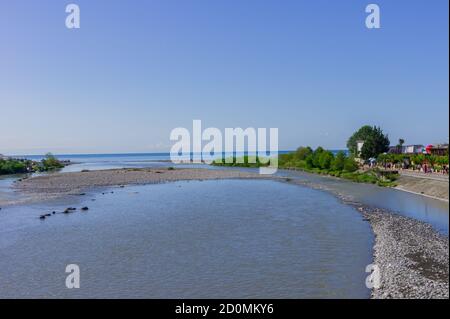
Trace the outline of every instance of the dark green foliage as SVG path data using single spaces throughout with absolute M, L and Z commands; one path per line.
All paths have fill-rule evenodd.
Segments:
M 40 172 L 59 169 L 65 166 L 50 153 L 40 162 L 36 162 L 28 160 L 18 159 L 12 159 L 0 160 L 0 175 L 29 173 L 38 171 Z
M 219 166 L 226 166 L 247 167 L 261 167 L 270 165 L 266 158 L 261 158 L 258 156 L 250 156 L 246 155 L 242 157 L 230 157 L 225 159 L 223 158 L 213 161 L 212 165 Z
M 313 154 L 309 154 L 311 155 L 307 156 L 306 161 L 305 159 L 306 167 L 309 169 L 313 169 L 315 167 L 314 162 L 314 156 Z
M 312 173 L 328 175 L 344 178 L 356 182 L 372 183 L 382 186 L 394 186 L 394 176 L 384 176 L 374 170 L 363 172 L 358 172 L 359 168 L 358 164 L 352 156 L 347 156 L 342 150 L 335 155 L 331 152 L 319 147 L 314 151 L 309 147 L 300 147 L 295 152 L 278 155 L 278 168 L 301 170 Z M 260 158 L 244 156 L 240 158 L 229 158 L 230 163 L 226 163 L 224 159 L 220 159 L 213 162 L 212 165 L 223 166 L 248 167 L 256 167 L 267 166 L 266 161 L 262 162 Z
M 421 165 L 426 163 L 436 168 L 442 168 L 442 166 L 447 166 L 449 163 L 449 159 L 448 155 L 446 156 L 442 156 L 426 154 L 380 154 L 377 159 L 380 164 L 390 163 L 393 164 L 397 164 L 408 163 L 408 165 Z
M 332 170 L 335 171 L 340 171 L 344 170 L 345 163 L 347 158 L 346 154 L 342 151 L 341 151 L 337 153 L 335 158 L 332 164 Z
M 354 156 L 360 155 L 362 159 L 376 158 L 378 155 L 388 151 L 390 143 L 388 136 L 384 134 L 380 127 L 373 126 L 373 127 L 367 125 L 362 127 L 350 137 L 347 143 L 347 147 Z M 357 140 L 365 141 L 361 150 L 361 154 L 357 154 Z
M 358 165 L 355 161 L 354 159 L 350 158 L 346 158 L 344 165 L 344 171 L 349 172 L 354 172 L 358 170 Z
M 330 170 L 328 169 L 330 169 L 335 158 L 332 152 L 328 151 L 323 151 L 319 156 L 319 167 L 322 169 Z
M 59 160 L 57 160 L 55 156 L 50 153 L 47 153 L 45 157 L 46 158 L 42 160 L 43 165 L 50 168 L 59 168 L 63 167 L 63 166 Z
M 55 156 L 50 153 L 47 153 L 44 159 L 37 165 L 36 169 L 39 171 L 48 171 L 63 168 L 64 166 Z
M 323 151 L 324 152 L 326 151 L 321 147 L 320 146 L 313 152 L 312 157 L 312 161 L 313 167 L 318 168 L 320 168 L 320 159 L 322 155 Z
M 13 174 L 26 173 L 27 171 L 27 163 L 26 161 L 14 160 L 0 160 L 0 175 Z
M 304 160 L 310 155 L 314 152 L 313 151 L 310 147 L 299 147 L 293 155 L 297 160 Z

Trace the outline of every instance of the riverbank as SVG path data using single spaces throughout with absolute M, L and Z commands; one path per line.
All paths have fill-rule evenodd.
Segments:
M 357 183 L 363 183 L 374 184 L 380 187 L 387 187 L 431 198 L 448 202 L 449 200 L 449 185 L 448 181 L 435 179 L 401 175 L 401 174 L 395 177 L 395 181 L 384 183 L 377 183 L 370 179 L 365 179 L 363 174 L 359 175 L 364 177 L 358 180 L 357 176 L 354 178 L 349 178 L 345 176 L 338 176 L 318 171 L 290 168 L 285 168 L 283 169 L 298 171 L 325 176 L 332 178 L 341 179 Z
M 72 163 L 69 161 L 60 161 L 49 152 L 41 161 L 35 161 L 23 158 L 12 158 L 6 157 L 0 158 L 0 176 L 15 174 L 21 174 L 52 171 L 60 169 Z
M 277 166 L 280 169 L 299 171 L 309 173 L 340 178 L 354 182 L 361 183 L 374 184 L 385 187 L 392 187 L 397 186 L 395 182 L 398 176 L 397 172 L 375 168 L 362 170 L 354 159 L 346 156 L 343 152 L 339 152 L 336 158 L 331 152 L 317 149 L 317 155 L 310 155 L 309 160 L 304 159 L 300 160 L 294 158 L 295 153 L 282 154 L 278 157 Z M 233 167 L 252 168 L 267 167 L 272 159 L 246 155 L 240 158 L 218 159 L 210 164 L 214 166 L 225 167 Z M 314 156 L 316 156 L 317 160 L 314 160 Z
M 439 234 L 429 225 L 416 220 L 398 215 L 376 208 L 358 207 L 359 211 L 368 219 L 376 236 L 374 248 L 374 265 L 379 266 L 380 286 L 372 291 L 372 299 L 449 299 L 449 238 Z
M 233 170 L 219 170 L 172 168 L 144 168 L 136 169 L 118 169 L 76 172 L 62 173 L 57 173 L 29 178 L 20 179 L 14 184 L 13 188 L 25 195 L 22 201 L 37 201 L 51 199 L 68 195 L 80 195 L 92 188 L 118 186 L 161 183 L 175 181 L 192 180 L 233 179 L 256 179 L 267 178 L 266 176 L 255 173 L 237 171 Z M 9 203 L 2 203 L 5 205 Z
M 379 288 L 372 290 L 372 298 L 376 299 L 407 298 L 449 298 L 449 238 L 438 232 L 429 224 L 410 218 L 399 215 L 394 212 L 361 204 L 346 196 L 329 188 L 323 184 L 310 183 L 299 180 L 287 179 L 287 183 L 302 185 L 316 189 L 331 192 L 346 204 L 354 207 L 370 225 L 375 236 L 375 241 L 373 249 L 373 264 L 379 267 L 381 284 Z
M 369 168 L 363 168 L 358 166 L 354 159 L 346 156 L 341 152 L 335 156 L 331 153 L 323 150 L 316 150 L 317 162 L 324 162 L 323 165 L 318 164 L 314 164 L 314 153 L 310 153 L 310 160 L 295 158 L 296 153 L 283 154 L 278 157 L 278 165 L 279 169 L 298 171 L 314 174 L 342 179 L 357 183 L 373 184 L 382 187 L 388 187 L 449 202 L 449 188 L 448 177 L 439 176 L 439 178 L 420 174 L 414 175 L 411 173 L 387 170 L 379 167 Z M 229 161 L 222 159 L 214 161 L 212 165 L 216 166 L 253 168 L 264 167 L 268 165 L 266 160 L 256 156 L 244 156 L 239 158 L 229 158 Z M 308 150 L 303 147 L 303 151 Z
M 396 181 L 397 186 L 395 188 L 400 190 L 409 192 L 429 197 L 440 200 L 449 201 L 449 185 L 448 181 L 434 179 L 430 179 L 410 176 L 400 175 Z

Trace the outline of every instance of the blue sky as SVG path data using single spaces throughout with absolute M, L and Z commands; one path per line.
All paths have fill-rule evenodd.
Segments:
M 364 124 L 380 125 L 395 143 L 400 136 L 408 143 L 448 142 L 449 129 L 448 0 L 376 1 L 381 9 L 381 30 L 365 28 L 365 8 L 371 1 L 346 0 L 339 1 L 173 0 L 134 1 L 74 0 L 81 8 L 81 30 L 70 30 L 65 27 L 65 7 L 70 1 L 48 0 L 44 1 L 0 0 L 0 153 L 14 154 L 116 152 L 146 152 L 169 151 L 171 144 L 169 134 L 174 127 L 191 127 L 194 119 L 201 119 L 204 127 L 278 127 L 280 149 L 291 149 L 304 145 L 343 148 L 352 132 Z

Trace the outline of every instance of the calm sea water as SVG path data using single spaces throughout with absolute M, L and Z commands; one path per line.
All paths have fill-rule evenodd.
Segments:
M 174 166 L 170 161 L 170 153 L 130 153 L 128 154 L 89 154 L 67 155 L 56 155 L 59 160 L 68 160 L 75 164 L 63 168 L 63 172 L 74 172 L 86 169 L 92 170 L 105 169 L 130 168 L 145 167 L 163 167 Z M 19 158 L 25 158 L 37 161 L 43 160 L 44 156 L 42 155 L 28 155 L 24 156 L 16 156 Z M 238 156 L 243 156 L 245 153 L 224 153 L 224 157 Z M 292 151 L 279 151 L 278 154 L 285 154 Z M 217 154 L 218 159 L 221 155 Z M 334 153 L 339 152 L 336 149 Z M 189 156 L 185 159 L 189 160 Z M 190 165 L 186 167 L 193 167 Z
M 218 181 L 168 183 L 159 185 L 137 186 L 113 189 L 114 193 L 92 193 L 85 196 L 22 207 L 5 207 L 0 216 L 0 297 L 58 297 L 215 298 L 367 298 L 370 292 L 365 286 L 365 266 L 371 262 L 372 235 L 369 226 L 354 209 L 342 204 L 330 194 L 302 187 L 271 181 L 224 180 Z M 65 268 L 67 264 L 78 264 L 81 271 L 81 288 L 69 290 L 65 286 Z M 60 211 L 69 206 L 81 207 L 89 205 L 90 211 L 55 215 L 43 221 L 37 218 L 40 214 L 54 210 Z
M 59 160 L 68 160 L 75 164 L 63 168 L 63 172 L 75 172 L 87 169 L 90 170 L 111 169 L 124 168 L 152 167 L 164 167 L 173 166 L 173 164 L 170 160 L 170 153 L 131 153 L 127 154 L 91 154 L 69 155 L 56 155 Z M 26 156 L 19 156 L 19 158 L 25 158 L 37 161 L 43 160 L 44 156 L 42 155 L 30 155 Z M 243 156 L 245 153 L 224 153 L 224 157 L 238 156 Z M 182 165 L 185 167 L 199 167 L 199 165 L 191 165 Z M 284 154 L 291 151 L 279 151 L 279 154 Z M 216 154 L 218 159 L 221 155 L 220 154 Z M 189 160 L 189 156 L 187 156 L 185 160 Z

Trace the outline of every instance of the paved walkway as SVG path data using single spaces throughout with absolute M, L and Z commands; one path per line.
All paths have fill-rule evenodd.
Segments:
M 449 182 L 449 175 L 445 175 L 438 173 L 430 173 L 424 174 L 426 173 L 417 172 L 406 170 L 398 170 L 399 174 L 403 176 L 407 176 L 425 179 L 428 179 L 440 181 Z

